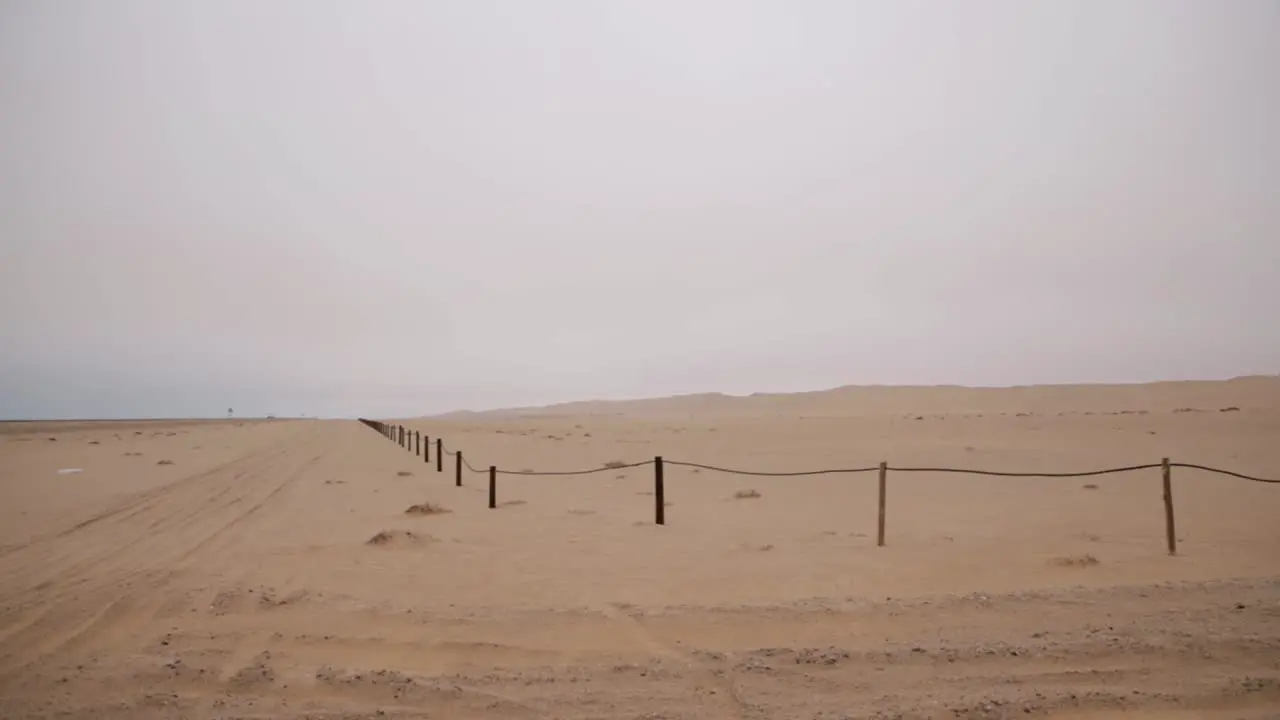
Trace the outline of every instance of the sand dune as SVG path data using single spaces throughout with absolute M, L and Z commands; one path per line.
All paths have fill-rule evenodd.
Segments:
M 758 477 L 676 466 L 665 468 L 666 526 L 655 526 L 651 465 L 580 476 L 498 476 L 498 509 L 487 509 L 487 473 L 466 472 L 457 488 L 452 457 L 442 470 L 353 421 L 280 421 L 267 423 L 7 425 L 0 439 L 0 717 L 449 717 L 453 718 L 1278 717 L 1280 686 L 1280 487 L 1177 468 L 1173 477 L 1180 553 L 1167 555 L 1159 470 L 1084 479 L 1012 478 L 916 473 L 889 475 L 886 547 L 876 547 L 876 474 Z M 1280 380 L 1245 378 L 1226 382 L 1029 388 L 843 388 L 821 393 L 733 398 L 711 395 L 618 403 L 593 403 L 405 421 L 414 430 L 443 439 L 477 469 L 568 471 L 663 458 L 752 471 L 786 471 L 890 464 L 1037 471 L 1085 470 L 1174 459 L 1280 478 Z
M 1222 381 L 1183 381 L 1137 384 L 1091 385 L 1063 385 L 980 388 L 956 386 L 849 386 L 813 392 L 782 394 L 758 393 L 743 397 L 712 393 L 635 400 L 571 402 L 549 406 L 500 410 L 484 413 L 461 413 L 445 417 L 453 419 L 491 415 L 585 416 L 620 414 L 627 417 L 683 415 L 773 416 L 778 414 L 816 416 L 868 416 L 906 412 L 959 414 L 972 413 L 1091 413 L 1130 411 L 1171 411 L 1177 409 L 1215 410 L 1225 407 L 1274 408 L 1280 406 L 1280 376 L 1251 376 Z

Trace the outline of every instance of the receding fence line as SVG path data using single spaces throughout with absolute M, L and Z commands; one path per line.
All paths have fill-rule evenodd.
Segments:
M 1172 468 L 1178 467 L 1220 474 L 1259 483 L 1280 484 L 1280 479 L 1269 479 L 1199 464 L 1172 462 L 1167 458 L 1155 463 L 1079 472 L 1017 472 L 941 467 L 894 467 L 883 461 L 874 467 L 840 468 L 785 472 L 741 470 L 699 463 L 664 460 L 662 456 L 634 463 L 608 463 L 602 467 L 568 471 L 503 470 L 491 465 L 486 469 L 474 468 L 460 452 L 445 448 L 442 438 L 436 437 L 436 463 L 438 472 L 443 472 L 443 457 L 447 454 L 455 456 L 455 483 L 461 488 L 463 467 L 473 473 L 489 473 L 489 508 L 496 509 L 496 479 L 498 475 L 531 476 L 582 476 L 654 465 L 655 524 L 665 525 L 664 465 L 668 465 L 738 475 L 764 477 L 794 477 L 830 474 L 855 474 L 878 471 L 878 503 L 877 546 L 885 546 L 887 478 L 889 472 L 966 474 L 1005 477 L 1032 478 L 1080 478 L 1161 468 L 1167 547 L 1170 555 L 1176 555 L 1176 536 L 1172 486 Z M 360 418 L 360 422 L 413 452 L 412 432 L 403 427 Z M 424 462 L 429 458 L 429 436 L 419 434 Z

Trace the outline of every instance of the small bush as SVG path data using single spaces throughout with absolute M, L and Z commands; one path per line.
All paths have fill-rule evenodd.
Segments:
M 1073 556 L 1057 557 L 1050 559 L 1049 564 L 1062 567 L 1086 567 L 1098 565 L 1100 562 L 1096 557 L 1090 554 Z
M 615 460 L 604 463 L 603 467 L 610 469 L 618 469 L 626 467 L 629 464 L 622 461 Z
M 1098 485 L 1093 483 L 1090 483 L 1082 485 L 1082 489 L 1091 490 L 1095 490 L 1100 489 Z
M 157 465 L 175 465 L 174 461 L 165 459 L 167 460 L 161 460 L 157 462 Z
M 404 511 L 406 515 L 424 516 L 451 513 L 449 509 L 427 502 L 426 503 L 416 504 L 411 506 Z
M 377 546 L 388 546 L 412 544 L 419 544 L 426 541 L 428 537 L 420 536 L 412 532 L 401 530 L 391 530 L 380 532 L 371 537 L 365 544 Z
M 760 498 L 761 494 L 757 491 L 753 489 L 737 491 L 734 496 L 735 499 L 753 499 Z

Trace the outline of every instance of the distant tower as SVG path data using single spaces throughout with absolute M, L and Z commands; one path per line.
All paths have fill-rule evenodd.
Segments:
M 232 418 L 233 416 L 233 410 L 232 408 L 228 408 L 228 418 Z

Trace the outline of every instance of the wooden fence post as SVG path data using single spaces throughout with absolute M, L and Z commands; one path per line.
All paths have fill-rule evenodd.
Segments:
M 460 450 L 455 453 L 455 483 L 457 487 L 462 487 L 463 455 L 462 451 Z
M 882 461 L 879 468 L 878 519 L 877 545 L 881 547 L 885 546 L 886 508 L 886 496 L 887 462 Z
M 1171 470 L 1170 461 L 1167 457 L 1162 459 L 1162 469 L 1163 495 L 1165 514 L 1168 554 L 1172 556 L 1176 554 L 1176 535 L 1171 480 Z
M 424 435 L 424 442 L 423 455 L 424 463 L 429 463 L 430 449 L 430 440 L 429 435 Z
M 497 508 L 496 499 L 496 466 L 489 466 L 489 487 L 488 506 L 491 510 Z
M 421 431 L 415 431 L 415 455 L 420 456 L 421 454 Z
M 437 437 L 436 442 L 436 466 L 437 472 L 443 472 L 443 446 L 441 438 Z
M 659 525 L 665 525 L 664 477 L 663 468 L 663 460 L 661 456 L 655 456 L 654 492 L 655 502 L 655 523 Z

